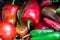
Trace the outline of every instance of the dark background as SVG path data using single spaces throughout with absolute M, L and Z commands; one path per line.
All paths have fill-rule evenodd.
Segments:
M 0 0 L 0 6 L 2 6 L 7 3 L 11 3 L 13 1 L 11 0 Z M 27 0 L 15 0 L 15 4 L 20 5 L 25 1 L 29 1 Z M 37 2 L 41 2 L 41 0 L 37 0 Z

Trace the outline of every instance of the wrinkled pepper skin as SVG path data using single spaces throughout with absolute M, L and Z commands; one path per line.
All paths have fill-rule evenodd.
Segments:
M 55 18 L 56 11 L 52 8 L 47 6 L 47 7 L 42 8 L 41 13 L 41 15 L 46 17 L 51 18 L 55 20 L 56 20 L 56 16 Z
M 56 32 L 42 36 L 35 36 L 30 39 L 31 40 L 60 40 L 60 32 Z M 57 37 L 57 35 L 58 35 L 58 36 Z
M 31 36 L 34 37 L 32 36 L 37 36 L 42 35 L 40 36 L 44 35 L 49 34 L 54 32 L 54 30 L 50 29 L 43 29 L 45 30 L 35 29 L 37 30 L 32 30 L 30 33 Z
M 38 23 L 34 28 L 37 29 L 47 29 L 49 27 L 43 22 Z
M 32 21 L 31 25 L 37 25 L 39 23 L 40 15 L 39 7 L 36 1 L 37 0 L 32 0 L 34 1 L 30 1 L 26 6 L 23 11 L 21 16 L 22 20 L 22 22 L 26 23 L 29 19 L 30 20 Z
M 19 6 L 10 4 L 6 4 L 3 8 L 2 13 L 2 19 L 3 21 L 7 21 L 13 24 L 15 24 L 16 20 L 16 15 L 19 8 Z
M 28 27 L 25 25 L 20 25 L 17 21 L 16 28 L 16 32 L 20 38 L 24 36 L 28 33 Z
M 52 28 L 58 31 L 60 30 L 60 24 L 55 21 L 48 18 L 43 18 L 43 21 Z
M 44 7 L 43 9 L 42 7 L 41 14 L 42 16 L 50 18 L 60 23 L 60 14 L 59 16 L 57 10 L 53 9 L 55 8 L 48 7 Z

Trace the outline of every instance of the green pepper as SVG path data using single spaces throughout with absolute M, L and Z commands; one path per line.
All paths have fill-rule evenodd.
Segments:
M 60 14 L 60 8 L 58 8 L 57 7 L 56 12 Z
M 39 29 L 35 29 L 37 30 L 33 30 L 30 32 L 30 36 L 35 36 L 40 35 L 44 35 L 54 32 L 54 30 L 50 29 L 45 29 L 41 30 Z
M 35 36 L 29 39 L 32 40 L 60 40 L 60 32 L 56 32 L 42 36 Z

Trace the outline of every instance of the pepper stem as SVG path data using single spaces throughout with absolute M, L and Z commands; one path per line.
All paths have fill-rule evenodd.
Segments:
M 13 0 L 12 3 L 14 6 L 15 1 L 16 0 Z
M 25 38 L 31 35 L 29 34 L 26 35 L 21 38 Z
M 33 21 L 29 20 L 27 22 L 28 29 L 30 30 L 30 23 Z

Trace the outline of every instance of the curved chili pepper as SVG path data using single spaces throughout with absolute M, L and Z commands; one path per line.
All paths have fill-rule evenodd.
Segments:
M 51 18 L 55 20 L 57 19 L 55 17 L 56 11 L 50 7 L 45 7 L 40 11 L 42 12 L 41 15 L 44 16 Z
M 43 21 L 52 28 L 58 31 L 60 30 L 60 24 L 56 22 L 55 21 L 48 18 L 43 18 Z
M 60 1 L 58 0 L 42 0 L 42 1 L 40 5 L 42 7 L 49 6 L 47 5 L 52 5 L 54 3 L 58 3 Z
M 45 29 L 41 30 L 39 29 L 35 29 L 37 30 L 32 30 L 30 33 L 30 34 L 32 37 L 35 36 L 39 36 L 40 35 L 41 36 L 52 33 L 55 31 L 51 29 Z
M 31 40 L 60 40 L 60 32 L 53 32 L 55 33 L 51 33 L 46 35 L 41 36 L 39 35 L 40 36 L 35 36 L 30 39 Z
M 23 23 L 24 21 L 25 25 L 27 21 L 28 28 L 30 29 L 30 22 L 32 26 L 33 24 L 33 26 L 38 24 L 39 22 L 40 14 L 39 7 L 36 1 L 36 0 L 32 1 L 30 1 L 26 6 L 23 11 L 21 17 Z
M 60 14 L 59 16 L 57 12 L 55 12 L 57 11 L 50 7 L 44 7 L 41 11 L 41 15 L 52 19 L 60 23 Z
M 13 0 L 12 4 L 7 4 L 3 7 L 2 14 L 2 20 L 7 21 L 13 24 L 15 24 L 16 20 L 16 15 L 19 8 L 19 6 L 15 5 L 14 6 L 14 1 L 16 0 Z

